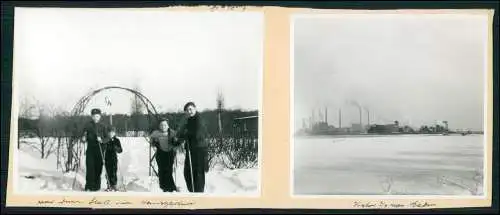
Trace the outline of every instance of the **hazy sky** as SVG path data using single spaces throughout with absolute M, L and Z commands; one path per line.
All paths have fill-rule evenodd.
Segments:
M 257 109 L 259 102 L 260 79 L 262 70 L 263 54 L 263 15 L 259 13 L 219 12 L 169 12 L 158 9 L 39 9 L 17 8 L 15 14 L 14 70 L 20 97 L 35 98 L 41 102 L 70 110 L 79 98 L 91 90 L 110 85 L 116 85 L 130 88 L 139 87 L 142 93 L 148 97 L 160 111 L 178 111 L 188 101 L 194 101 L 202 109 L 216 107 L 217 91 L 223 92 L 227 108 Z M 129 112 L 131 95 L 117 91 L 112 91 L 106 94 L 101 94 L 90 102 L 92 106 L 104 108 L 104 99 L 107 95 L 112 103 L 110 112 Z
M 359 111 L 354 102 L 369 110 L 371 123 L 390 123 L 397 119 L 403 124 L 418 126 L 448 119 L 450 129 L 465 128 L 481 130 L 483 126 L 483 103 L 487 34 L 487 17 L 483 15 L 381 15 L 344 15 L 317 18 L 298 18 L 294 24 L 295 106 L 295 128 L 302 128 L 302 119 L 310 116 L 313 108 L 329 107 L 328 122 L 338 127 L 338 109 L 342 108 L 342 126 L 348 126 L 352 123 L 359 123 Z M 367 124 L 367 112 L 363 109 L 362 116 L 363 124 Z

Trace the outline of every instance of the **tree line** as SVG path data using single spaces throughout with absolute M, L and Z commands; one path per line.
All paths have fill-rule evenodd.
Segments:
M 22 143 L 36 149 L 40 154 L 42 159 L 46 158 L 53 153 L 57 154 L 57 167 L 62 167 L 65 172 L 74 170 L 78 168 L 78 146 L 72 141 L 76 138 L 83 135 L 83 128 L 92 118 L 88 115 L 74 115 L 50 105 L 44 104 L 37 100 L 21 99 L 18 121 L 18 149 Z M 209 144 L 209 158 L 211 166 L 221 162 L 225 166 L 229 168 L 247 168 L 257 165 L 258 139 L 258 121 L 254 118 L 250 120 L 236 123 L 236 118 L 258 116 L 258 110 L 224 109 L 224 96 L 220 93 L 217 97 L 217 108 L 199 111 L 207 130 L 207 140 Z M 101 120 L 104 124 L 111 125 L 116 129 L 118 136 L 143 136 L 158 128 L 158 119 L 163 118 L 168 119 L 171 129 L 178 130 L 186 116 L 182 111 L 155 114 L 144 114 L 146 107 L 136 95 L 132 99 L 130 114 L 124 114 L 102 115 Z M 27 141 L 25 137 L 36 138 L 40 141 Z
M 83 126 L 90 121 L 90 116 L 71 116 L 68 114 L 56 114 L 52 116 L 41 114 L 39 118 L 33 119 L 27 118 L 20 116 L 18 120 L 18 128 L 20 137 L 26 137 L 47 136 L 59 137 L 76 136 L 83 131 Z M 175 112 L 171 113 L 161 113 L 157 116 L 139 113 L 129 115 L 123 114 L 103 115 L 101 121 L 109 126 L 112 120 L 112 125 L 117 131 L 118 135 L 124 136 L 129 132 L 137 132 L 141 131 L 148 132 L 158 128 L 157 121 L 158 118 L 165 118 L 169 120 L 169 124 L 172 129 L 178 129 L 185 117 L 183 112 Z M 253 116 L 259 115 L 257 111 L 231 110 L 225 110 L 219 113 L 218 110 L 206 110 L 199 113 L 204 121 L 209 136 L 216 136 L 219 132 L 219 124 L 221 125 L 221 129 L 225 134 L 230 135 L 234 133 L 235 129 L 234 118 Z M 220 124 L 219 121 L 219 115 L 220 113 Z

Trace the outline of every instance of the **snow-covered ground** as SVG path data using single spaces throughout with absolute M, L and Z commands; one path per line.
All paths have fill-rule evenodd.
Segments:
M 294 194 L 299 195 L 382 195 L 386 194 L 397 195 L 483 195 L 483 181 L 484 135 L 454 136 L 428 136 L 406 135 L 404 136 L 348 137 L 301 137 L 295 139 L 294 148 L 293 180 Z
M 85 184 L 85 172 L 83 168 L 76 173 L 74 172 L 64 173 L 57 169 L 57 158 L 55 153 L 51 154 L 48 158 L 41 159 L 39 153 L 26 143 L 37 143 L 38 139 L 30 139 L 21 139 L 21 147 L 17 152 L 17 159 L 16 163 L 18 170 L 17 180 L 15 184 L 17 191 L 24 192 L 38 192 L 42 191 L 63 192 L 70 192 L 81 191 Z M 149 177 L 149 154 L 148 145 L 144 138 L 120 138 L 124 152 L 118 155 L 118 188 L 127 192 L 156 193 L 161 193 L 158 183 L 158 177 Z M 258 169 L 245 169 L 229 170 L 217 166 L 207 173 L 206 178 L 206 193 L 218 195 L 258 195 L 259 179 L 260 178 Z M 176 162 L 176 168 L 174 174 L 175 181 L 181 192 L 187 192 L 186 184 L 183 175 L 184 154 L 178 154 Z M 101 189 L 106 188 L 105 174 L 103 169 Z M 84 157 L 81 163 L 85 164 Z

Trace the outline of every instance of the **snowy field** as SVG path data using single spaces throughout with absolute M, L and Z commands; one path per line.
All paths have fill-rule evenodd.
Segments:
M 461 195 L 483 195 L 483 168 L 484 140 L 483 135 L 454 136 L 426 136 L 407 135 L 403 136 L 349 137 L 301 137 L 295 138 L 294 148 L 293 181 L 294 195 Z
M 17 161 L 18 171 L 17 180 L 15 184 L 17 191 L 24 192 L 73 192 L 83 190 L 85 183 L 85 173 L 83 169 L 77 172 L 64 173 L 57 169 L 57 158 L 55 153 L 44 159 L 40 159 L 40 153 L 35 150 L 26 143 L 36 143 L 37 139 L 21 139 L 21 147 L 17 154 Z M 120 138 L 124 152 L 118 155 L 118 181 L 117 186 L 121 191 L 143 193 L 161 193 L 159 186 L 157 177 L 149 177 L 148 161 L 149 156 L 148 144 L 143 137 L 135 138 L 127 137 L 129 138 Z M 219 167 L 215 167 L 206 174 L 206 185 L 205 192 L 209 194 L 220 195 L 258 195 L 259 172 L 258 169 L 242 169 L 230 170 Z M 174 176 L 175 181 L 181 192 L 187 193 L 187 189 L 183 174 L 184 154 L 178 154 Z M 101 188 L 105 189 L 107 186 L 103 167 L 102 182 Z M 84 165 L 85 161 L 83 158 L 82 162 Z

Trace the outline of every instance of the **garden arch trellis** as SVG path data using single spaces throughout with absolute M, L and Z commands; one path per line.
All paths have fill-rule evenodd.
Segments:
M 71 116 L 75 119 L 83 114 L 89 102 L 92 98 L 98 94 L 108 90 L 116 89 L 131 93 L 139 98 L 140 101 L 144 104 L 147 111 L 148 120 L 150 125 L 150 132 L 157 124 L 159 119 L 159 115 L 155 107 L 151 101 L 145 96 L 141 93 L 135 90 L 123 87 L 117 86 L 107 86 L 90 92 L 84 96 L 76 103 L 71 112 Z M 84 150 L 85 149 L 84 144 L 81 139 L 81 132 L 77 128 L 76 122 L 74 122 L 73 127 L 75 128 L 73 133 L 70 138 L 69 142 L 67 144 L 67 152 L 65 160 L 66 171 L 78 171 L 80 168 Z M 156 150 L 153 154 L 153 147 L 149 147 L 149 157 L 148 161 L 149 171 L 149 177 L 154 173 L 156 177 L 158 174 L 154 166 L 153 162 L 156 155 Z

